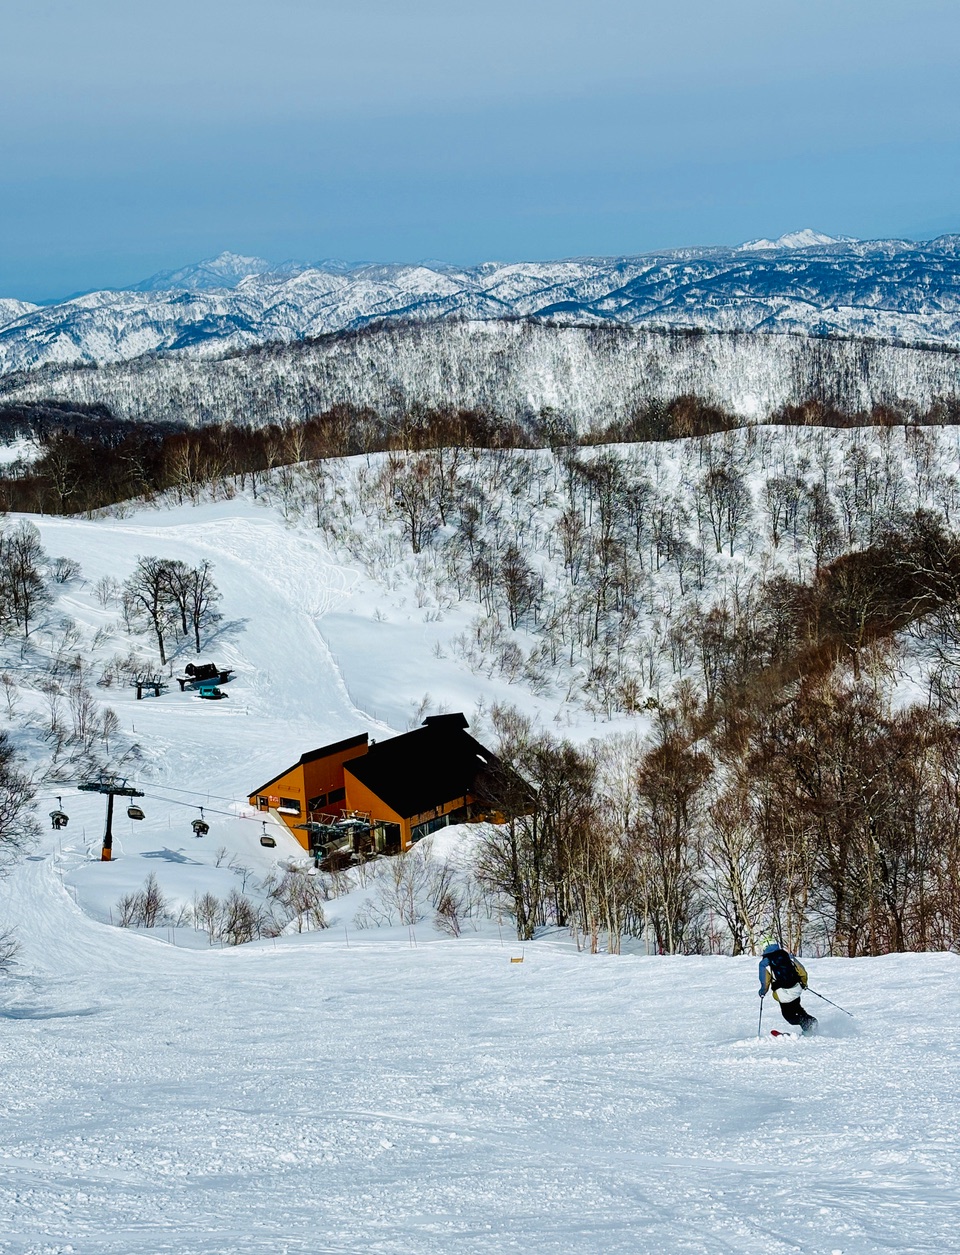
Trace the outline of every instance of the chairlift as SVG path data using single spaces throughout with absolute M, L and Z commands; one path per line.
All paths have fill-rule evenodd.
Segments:
M 144 812 L 140 806 L 132 805 L 127 808 L 127 814 L 130 819 L 140 821 L 144 820 L 145 816 Z
M 195 836 L 199 838 L 209 834 L 209 825 L 203 818 L 193 819 L 191 826 Z
M 53 830 L 57 831 L 66 827 L 69 821 L 69 816 L 60 808 L 62 804 L 62 799 L 58 796 L 57 800 L 58 804 L 58 808 L 50 812 L 50 816 Z
M 274 837 L 268 834 L 263 834 L 260 838 L 260 845 L 267 848 L 276 848 L 276 841 Z

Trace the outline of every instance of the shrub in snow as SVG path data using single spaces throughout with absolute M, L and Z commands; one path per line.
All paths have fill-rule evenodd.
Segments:
M 150 873 L 140 891 L 123 896 L 117 903 L 117 921 L 120 927 L 136 927 L 151 928 L 169 922 L 169 903 L 160 890 L 155 873 Z
M 310 931 L 327 927 L 323 904 L 329 895 L 329 887 L 325 877 L 318 875 L 309 875 L 303 868 L 287 868 L 279 879 L 270 884 L 267 897 L 282 911 L 283 928 L 295 923 L 296 932 Z
M 81 564 L 74 559 L 60 556 L 53 559 L 50 566 L 50 572 L 55 584 L 65 584 L 79 577 L 81 573 Z

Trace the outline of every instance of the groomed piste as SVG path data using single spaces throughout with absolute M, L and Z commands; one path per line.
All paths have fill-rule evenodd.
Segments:
M 27 863 L 4 892 L 17 896 L 17 917 L 31 938 L 22 975 L 0 986 L 0 1061 L 5 1079 L 0 1158 L 0 1250 L 20 1255 L 67 1253 L 451 1252 L 822 1251 L 947 1251 L 954 1241 L 960 1155 L 957 959 L 946 955 L 810 961 L 811 978 L 857 1012 L 856 1022 L 824 1006 L 817 1039 L 756 1037 L 753 959 L 577 955 L 561 937 L 543 938 L 523 951 L 510 940 L 410 941 L 408 930 L 345 936 L 338 930 L 229 950 L 184 950 L 98 923 L 79 913 L 48 855 Z

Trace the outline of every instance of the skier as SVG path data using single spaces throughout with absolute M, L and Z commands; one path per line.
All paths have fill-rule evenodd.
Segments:
M 809 1034 L 816 1032 L 818 1021 L 803 1008 L 800 1001 L 801 993 L 807 986 L 807 972 L 797 958 L 773 940 L 768 940 L 764 947 L 759 966 L 760 998 L 764 997 L 768 989 L 772 987 L 774 999 L 778 1002 L 783 1017 L 789 1024 L 800 1027 L 802 1033 Z

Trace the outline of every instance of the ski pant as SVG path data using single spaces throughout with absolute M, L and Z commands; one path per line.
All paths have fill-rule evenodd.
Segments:
M 791 1025 L 798 1026 L 806 1033 L 816 1026 L 817 1020 L 802 1007 L 800 999 L 791 1001 L 779 1002 L 781 1013 L 784 1019 Z

